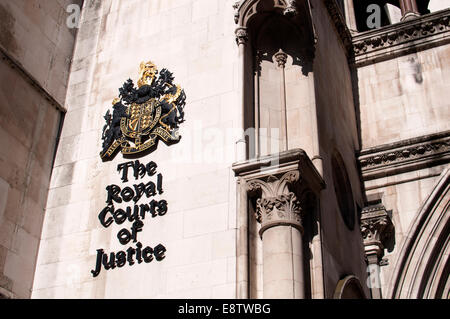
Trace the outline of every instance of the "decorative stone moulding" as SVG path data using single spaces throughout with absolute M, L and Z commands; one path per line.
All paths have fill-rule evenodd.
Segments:
M 268 228 L 281 225 L 289 225 L 298 229 L 303 233 L 302 219 L 304 212 L 303 208 L 307 208 L 307 201 L 302 201 L 304 193 L 311 192 L 317 195 L 321 189 L 325 188 L 325 184 L 309 158 L 303 150 L 295 149 L 272 155 L 261 157 L 257 159 L 247 161 L 234 164 L 233 169 L 235 173 L 240 179 L 249 198 L 254 198 L 256 202 L 256 207 L 255 218 L 261 225 L 260 236 Z
M 353 37 L 354 57 L 352 62 L 357 66 L 362 66 L 397 57 L 403 55 L 427 49 L 436 46 L 445 44 L 450 42 L 450 27 L 449 23 L 450 9 L 447 9 L 395 24 L 361 33 Z
M 323 0 L 324 4 L 327 9 L 336 30 L 340 38 L 345 49 L 346 56 L 350 60 L 352 59 L 354 54 L 353 49 L 352 36 L 346 24 L 344 16 L 336 2 L 336 0 Z
M 299 181 L 299 171 L 289 171 L 278 178 L 272 175 L 262 179 L 254 179 L 247 182 L 247 188 L 248 192 L 254 192 L 258 190 L 262 192 L 261 196 L 256 199 L 256 220 L 261 224 L 260 235 L 267 229 L 271 227 L 283 225 L 292 226 L 298 229 L 303 233 L 302 214 L 301 204 L 295 194 L 286 186 L 290 185 L 295 188 L 294 184 Z
M 335 0 L 323 0 L 324 4 L 327 9 L 331 19 L 340 38 L 350 63 L 358 67 L 371 64 L 437 46 L 445 44 L 450 42 L 450 28 L 449 23 L 450 13 L 450 9 L 447 9 L 406 20 L 402 22 L 376 29 L 360 33 L 352 36 L 347 26 L 343 15 Z
M 366 255 L 376 254 L 380 261 L 384 253 L 384 249 L 387 245 L 387 241 L 394 235 L 394 228 L 390 217 L 385 207 L 380 203 L 376 205 L 366 207 L 362 210 L 361 219 L 361 231 L 366 252 Z
M 233 8 L 235 9 L 234 20 L 238 27 L 236 30 L 236 40 L 238 44 L 245 44 L 248 39 L 247 28 L 251 29 L 252 21 L 259 15 L 264 15 L 276 13 L 285 16 L 290 19 L 293 24 L 298 28 L 307 40 L 313 51 L 315 50 L 316 34 L 312 19 L 310 0 L 272 0 L 268 1 L 262 0 L 242 0 L 234 3 Z
M 369 149 L 364 150 L 359 153 L 358 159 L 364 181 L 420 169 L 422 168 L 434 166 L 450 162 L 450 130 L 446 132 L 424 136 L 395 143 L 384 145 Z

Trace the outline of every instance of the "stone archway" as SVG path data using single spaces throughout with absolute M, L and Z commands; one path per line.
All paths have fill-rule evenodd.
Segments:
M 415 220 L 408 232 L 407 238 L 402 247 L 393 272 L 392 283 L 387 295 L 393 298 L 448 298 L 450 286 L 449 274 L 450 266 L 450 166 L 442 174 L 434 189 L 417 213 Z
M 349 275 L 340 280 L 337 285 L 332 299 L 366 299 L 365 295 L 360 282 L 358 278 L 353 275 Z

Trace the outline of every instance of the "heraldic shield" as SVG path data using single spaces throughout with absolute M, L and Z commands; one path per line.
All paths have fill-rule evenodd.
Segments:
M 168 144 L 178 142 L 181 137 L 179 133 L 179 126 L 184 120 L 184 110 L 186 96 L 183 89 L 173 83 L 173 74 L 164 68 L 158 75 L 158 68 L 151 62 L 142 62 L 140 66 L 140 76 L 137 89 L 129 78 L 119 90 L 119 97 L 114 99 L 112 111 L 108 110 L 104 117 L 106 123 L 103 129 L 102 137 L 103 143 L 100 155 L 104 161 L 112 159 L 119 149 L 125 155 L 135 155 L 145 152 L 150 152 L 157 144 L 159 138 Z

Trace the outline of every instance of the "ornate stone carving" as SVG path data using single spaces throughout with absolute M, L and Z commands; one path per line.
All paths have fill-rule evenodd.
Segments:
M 361 151 L 358 158 L 363 175 L 365 179 L 375 178 L 382 175 L 384 176 L 391 175 L 398 172 L 400 163 L 402 171 L 406 171 L 419 168 L 421 166 L 428 166 L 436 162 L 448 162 L 450 159 L 450 131 L 421 137 L 390 144 L 375 148 Z
M 301 231 L 303 231 L 301 219 L 302 218 L 300 202 L 294 193 L 290 191 L 288 186 L 291 186 L 300 180 L 299 171 L 290 171 L 283 174 L 281 178 L 271 175 L 265 177 L 264 180 L 260 179 L 252 179 L 247 182 L 247 192 L 252 193 L 259 192 L 256 202 L 256 210 L 255 215 L 256 219 L 261 225 L 260 236 L 268 228 L 280 225 L 290 225 L 297 228 Z
M 278 64 L 279 67 L 284 68 L 287 61 L 287 54 L 280 49 L 274 56 L 275 60 Z
M 324 0 L 324 3 L 329 13 L 333 23 L 340 38 L 344 46 L 347 57 L 350 58 L 353 56 L 353 50 L 352 37 L 350 32 L 347 27 L 345 19 L 342 13 L 335 0 Z
M 256 202 L 256 219 L 261 225 L 260 236 L 268 228 L 281 225 L 289 225 L 297 228 L 303 233 L 302 218 L 302 213 L 301 204 L 294 193 L 290 192 L 289 193 L 269 198 L 258 198 Z
M 287 5 L 283 13 L 285 15 L 289 17 L 293 17 L 293 16 L 297 15 L 297 13 L 296 0 L 287 0 Z
M 234 20 L 237 25 L 239 18 L 239 10 L 238 10 L 241 4 L 241 1 L 236 1 L 233 5 L 233 7 L 235 10 Z
M 236 41 L 238 45 L 245 44 L 248 40 L 248 35 L 247 28 L 243 27 L 240 27 L 236 29 L 235 33 L 236 37 Z
M 297 223 L 301 223 L 301 212 L 300 203 L 294 193 L 290 192 L 285 195 L 281 195 L 277 197 L 269 198 L 259 198 L 256 203 L 257 210 L 256 211 L 256 218 L 258 222 L 262 223 L 266 223 L 270 221 L 282 219 L 288 221 L 292 220 Z M 276 214 L 272 214 L 275 208 Z
M 393 234 L 393 225 L 390 217 L 384 206 L 380 204 L 363 208 L 361 220 L 361 231 L 366 252 L 366 255 L 376 255 L 380 260 L 384 253 L 384 249 Z
M 370 31 L 358 35 L 353 38 L 354 56 L 355 64 L 360 66 L 403 54 L 408 54 L 412 49 L 415 53 L 419 49 L 425 49 L 440 43 L 448 43 L 449 37 L 445 35 L 450 31 L 449 19 L 450 9 L 441 11 L 411 20 Z

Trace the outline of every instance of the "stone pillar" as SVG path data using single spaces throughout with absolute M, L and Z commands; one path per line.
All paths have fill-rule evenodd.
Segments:
M 259 87 L 260 81 L 261 63 L 262 57 L 262 53 L 258 50 L 255 57 L 254 82 L 254 106 L 255 138 L 255 157 L 257 158 L 261 155 L 260 134 L 260 85 Z
M 280 77 L 281 87 L 280 85 L 281 93 L 281 123 L 282 135 L 284 143 L 284 147 L 283 151 L 288 151 L 288 141 L 287 118 L 286 94 L 285 66 L 287 59 L 287 54 L 280 49 L 274 56 L 276 62 L 277 62 L 280 69 Z
M 384 254 L 384 250 L 388 242 L 394 234 L 393 229 L 393 225 L 390 217 L 384 206 L 379 201 L 377 204 L 366 207 L 363 209 L 361 219 L 361 228 L 365 249 L 365 254 L 367 259 L 369 274 L 369 278 L 371 293 L 373 299 L 382 299 L 381 283 L 379 275 L 380 273 L 380 263 Z
M 261 195 L 256 201 L 256 219 L 261 224 L 260 235 L 262 239 L 263 251 L 263 284 L 264 298 L 274 298 L 305 299 L 305 283 L 303 265 L 303 247 L 302 236 L 303 232 L 302 219 L 302 212 L 299 201 L 294 193 L 290 191 L 289 186 L 299 180 L 299 171 L 291 171 L 278 178 L 271 175 L 263 180 L 257 179 L 248 181 L 248 191 L 259 190 Z
M 358 33 L 357 27 L 355 14 L 353 0 L 346 0 L 344 1 L 345 11 L 345 15 L 347 26 L 352 34 L 354 34 Z
M 264 298 L 277 298 L 296 299 L 305 298 L 305 287 L 310 278 L 305 278 L 303 251 L 303 216 L 315 210 L 321 190 L 325 187 L 325 183 L 304 151 L 300 149 L 296 149 L 266 156 L 255 159 L 233 164 L 233 170 L 241 183 L 245 180 L 246 188 L 241 188 L 245 193 L 240 193 L 241 203 L 247 197 L 255 206 L 255 216 L 249 216 L 248 207 L 243 205 L 239 208 L 238 219 L 255 218 L 261 225 L 259 232 L 262 243 L 263 267 L 263 278 L 262 289 Z M 238 247 L 244 246 L 254 250 L 255 245 L 245 240 L 238 242 Z M 314 244 L 321 246 L 320 238 L 316 238 L 319 242 Z M 319 257 L 314 254 L 311 258 L 315 259 Z M 317 279 L 322 282 L 322 278 Z
M 419 16 L 420 16 L 416 2 L 416 0 L 400 0 L 400 5 L 402 16 L 401 21 L 403 21 L 413 19 Z
M 245 119 L 245 68 L 246 50 L 248 39 L 247 27 L 240 27 L 235 30 L 236 40 L 237 44 L 239 48 L 239 58 L 240 60 L 239 65 L 239 69 L 241 80 L 240 86 L 241 92 L 241 108 L 240 106 L 241 114 L 241 125 L 243 132 L 245 129 L 246 124 Z M 243 133 L 241 137 L 237 142 L 237 161 L 247 160 L 247 145 L 244 133 Z

